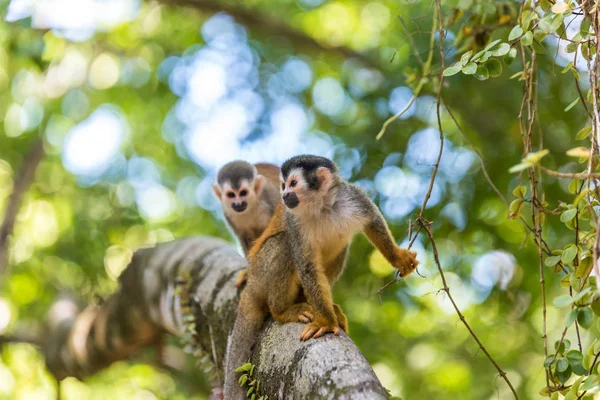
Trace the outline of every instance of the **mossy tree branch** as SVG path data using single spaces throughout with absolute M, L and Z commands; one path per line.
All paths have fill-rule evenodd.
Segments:
M 99 306 L 91 306 L 81 311 L 65 300 L 59 300 L 49 312 L 47 339 L 42 347 L 49 370 L 58 379 L 73 376 L 81 379 L 107 366 L 113 362 L 131 357 L 145 346 L 157 343 L 163 334 L 171 333 L 193 343 L 195 355 L 203 354 L 216 366 L 215 387 L 221 384 L 227 337 L 234 323 L 238 297 L 234 284 L 237 273 L 246 266 L 246 261 L 224 241 L 207 237 L 195 237 L 171 242 L 136 252 L 130 264 L 121 276 L 119 290 Z M 272 398 L 288 398 L 385 399 L 387 395 L 370 366 L 349 337 L 328 335 L 322 338 L 304 342 L 298 340 L 302 328 L 301 324 L 280 325 L 268 320 L 261 333 L 254 350 L 252 362 L 256 367 L 255 375 L 261 380 L 261 390 Z M 183 286 L 190 301 L 183 301 L 179 292 Z M 190 321 L 195 327 L 193 337 L 189 337 Z M 183 275 L 187 281 L 185 285 L 180 285 Z

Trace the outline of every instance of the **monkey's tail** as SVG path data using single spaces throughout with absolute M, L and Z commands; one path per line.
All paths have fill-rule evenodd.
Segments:
M 236 373 L 235 370 L 250 359 L 252 347 L 257 337 L 265 317 L 267 313 L 258 307 L 247 293 L 247 289 L 243 291 L 238 308 L 238 312 L 232 333 L 228 342 L 225 371 L 224 394 L 224 400 L 241 400 L 246 398 L 246 390 L 238 384 L 239 373 Z

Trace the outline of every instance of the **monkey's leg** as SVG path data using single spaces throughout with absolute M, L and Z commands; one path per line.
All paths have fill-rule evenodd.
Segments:
M 336 315 L 340 328 L 343 330 L 348 334 L 349 334 L 348 322 L 347 318 L 338 304 L 333 304 L 334 311 Z
M 267 314 L 266 305 L 262 304 L 250 295 L 248 290 L 244 290 L 241 295 L 237 316 L 231 336 L 228 343 L 226 362 L 226 369 L 224 388 L 224 398 L 228 400 L 241 400 L 246 398 L 246 391 L 238 385 L 236 369 L 250 359 L 252 347 Z
M 315 312 L 309 304 L 305 302 L 297 302 L 300 291 L 300 283 L 293 264 L 289 263 L 287 273 L 282 275 L 276 284 L 271 289 L 268 296 L 269 309 L 275 320 L 280 323 L 301 322 L 307 323 L 313 320 Z
M 317 338 L 328 332 L 332 332 L 339 336 L 339 326 L 334 310 L 330 284 L 323 267 L 317 265 L 314 263 L 310 262 L 302 265 L 299 269 L 299 274 L 303 289 L 308 302 L 314 309 L 316 314 L 312 322 L 308 323 L 301 334 L 300 340 L 307 340 L 313 337 Z
M 306 323 L 311 322 L 314 318 L 315 313 L 313 308 L 307 303 L 299 303 L 292 306 L 283 311 L 276 314 L 272 311 L 274 319 L 281 323 L 297 322 Z
M 373 219 L 364 227 L 364 233 L 374 246 L 381 252 L 391 265 L 399 271 L 401 276 L 404 277 L 411 273 L 417 267 L 418 263 L 416 259 L 416 253 L 398 247 L 395 242 L 384 219 L 379 210 L 375 209 Z

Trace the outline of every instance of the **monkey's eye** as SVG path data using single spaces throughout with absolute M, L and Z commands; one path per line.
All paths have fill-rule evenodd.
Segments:
M 295 187 L 297 185 L 297 181 L 296 180 L 292 180 L 290 183 L 290 184 L 291 187 Z
M 285 189 L 285 183 L 282 183 L 282 191 L 286 190 Z
M 234 198 L 235 196 L 236 195 L 232 192 L 228 192 L 227 195 L 228 198 Z
M 243 190 L 240 192 L 240 196 L 246 196 L 248 194 L 247 190 Z

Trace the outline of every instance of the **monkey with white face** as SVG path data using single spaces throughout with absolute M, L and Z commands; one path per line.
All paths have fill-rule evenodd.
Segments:
M 247 255 L 254 241 L 262 234 L 269 222 L 275 210 L 277 204 L 281 202 L 280 192 L 278 187 L 280 170 L 277 166 L 265 163 L 260 163 L 253 165 L 244 161 L 232 161 L 221 168 L 217 175 L 217 182 L 212 185 L 215 195 L 222 204 L 224 215 L 231 229 L 240 242 L 245 255 Z
M 362 232 L 400 274 L 403 277 L 411 273 L 417 266 L 416 253 L 408 251 L 397 246 L 385 220 L 378 208 L 366 195 L 361 188 L 347 182 L 339 175 L 336 165 L 327 158 L 310 155 L 300 155 L 287 160 L 281 167 L 281 187 L 283 201 L 288 211 L 286 217 L 289 245 L 298 273 L 303 292 L 309 305 L 314 309 L 315 317 L 305 328 L 301 336 L 302 341 L 312 337 L 318 337 L 327 332 L 336 332 L 340 313 L 331 297 L 331 285 L 344 270 L 349 244 L 355 234 Z
M 226 363 L 225 398 L 233 400 L 245 398 L 246 391 L 237 385 L 235 369 L 250 358 L 252 346 L 268 313 L 279 323 L 300 322 L 306 324 L 300 336 L 301 341 L 319 337 L 328 332 L 339 334 L 340 329 L 347 330 L 347 320 L 340 307 L 332 302 L 331 286 L 343 271 L 350 241 L 361 230 L 403 278 L 411 273 L 417 266 L 416 254 L 397 246 L 384 218 L 376 206 L 360 188 L 343 180 L 333 162 L 326 158 L 308 155 L 292 157 L 281 166 L 281 185 L 283 204 L 279 204 L 268 226 L 252 247 L 248 255 L 249 264 L 247 285 L 240 298 L 236 320 L 228 345 Z

